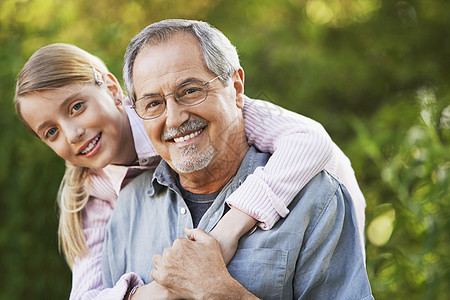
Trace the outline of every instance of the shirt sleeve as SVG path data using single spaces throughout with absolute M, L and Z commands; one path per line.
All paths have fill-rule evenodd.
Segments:
M 323 205 L 312 205 L 306 216 L 307 218 L 313 216 L 306 231 L 300 254 L 296 264 L 296 269 L 293 281 L 295 299 L 373 299 L 370 285 L 365 265 L 356 222 L 356 217 L 351 198 L 347 190 L 342 184 L 338 184 L 335 191 L 324 197 Z
M 91 197 L 87 204 L 83 215 L 84 227 L 84 231 L 89 252 L 89 254 L 81 258 L 77 258 L 74 263 L 72 271 L 73 276 L 72 283 L 72 288 L 69 300 L 108 299 L 121 300 L 129 289 L 136 285 L 139 285 L 143 283 L 137 274 L 131 273 L 124 274 L 111 288 L 103 289 L 102 272 L 101 267 L 103 242 L 104 242 L 107 223 L 111 216 L 113 209 L 112 205 L 108 202 Z
M 284 109 L 269 102 L 245 98 L 244 119 L 247 138 L 249 143 L 257 147 L 260 151 L 273 153 L 266 166 L 257 168 L 227 200 L 228 204 L 237 208 L 261 222 L 260 227 L 267 230 L 272 228 L 280 217 L 285 217 L 290 212 L 287 208 L 297 193 L 317 174 L 323 170 L 332 157 L 333 153 L 333 142 L 323 127 L 318 123 L 308 118 Z

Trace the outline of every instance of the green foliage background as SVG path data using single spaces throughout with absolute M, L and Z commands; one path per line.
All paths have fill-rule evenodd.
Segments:
M 152 22 L 167 18 L 184 18 L 205 20 L 224 32 L 237 47 L 246 73 L 246 95 L 266 99 L 317 120 L 323 124 L 337 143 L 352 160 L 360 185 L 367 199 L 367 267 L 376 299 L 447 299 L 450 293 L 449 222 L 450 151 L 449 147 L 450 105 L 450 2 L 446 0 L 424 1 L 350 0 L 297 0 L 281 1 L 259 0 L 147 1 L 89 0 L 1 0 L 0 5 L 0 86 L 1 92 L 0 135 L 0 299 L 63 299 L 68 297 L 71 284 L 70 270 L 58 253 L 56 240 L 57 220 L 55 196 L 63 171 L 63 161 L 25 130 L 15 114 L 12 102 L 16 75 L 32 53 L 43 45 L 56 42 L 73 43 L 102 58 L 113 72 L 120 78 L 123 53 L 131 37 Z

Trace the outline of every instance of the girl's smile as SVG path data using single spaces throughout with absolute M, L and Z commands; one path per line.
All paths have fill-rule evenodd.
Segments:
M 80 150 L 77 154 L 83 156 L 87 157 L 91 157 L 97 153 L 99 151 L 100 147 L 102 133 L 100 133 L 93 139 L 85 143 L 85 144 Z

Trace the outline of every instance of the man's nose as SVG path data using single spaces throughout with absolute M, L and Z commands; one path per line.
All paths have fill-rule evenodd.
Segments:
M 187 110 L 188 107 L 184 106 L 177 101 L 173 95 L 172 95 L 166 98 L 166 115 L 165 113 L 166 121 L 166 126 L 170 128 L 176 128 L 180 126 L 182 124 L 189 119 L 189 113 Z

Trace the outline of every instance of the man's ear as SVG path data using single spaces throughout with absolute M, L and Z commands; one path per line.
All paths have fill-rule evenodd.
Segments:
M 245 77 L 244 75 L 244 71 L 241 67 L 233 73 L 232 77 L 232 81 L 233 85 L 236 95 L 236 104 L 239 109 L 242 109 L 244 106 L 244 81 Z
M 108 90 L 114 99 L 124 100 L 123 99 L 123 94 L 122 89 L 116 77 L 113 74 L 109 73 L 108 73 L 103 76 L 103 80 L 105 81 L 105 85 Z

